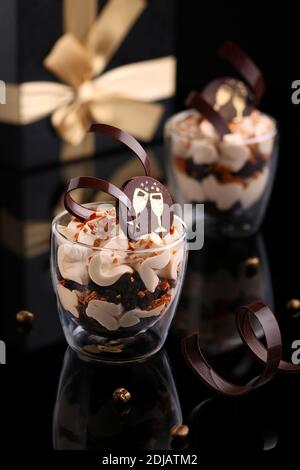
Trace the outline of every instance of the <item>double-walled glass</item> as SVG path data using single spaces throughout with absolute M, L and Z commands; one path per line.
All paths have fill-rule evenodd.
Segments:
M 138 250 L 98 247 L 90 246 L 68 238 L 65 234 L 65 229 L 70 221 L 70 213 L 64 212 L 54 219 L 52 227 L 52 246 L 51 259 L 52 279 L 57 301 L 60 318 L 67 341 L 73 349 L 92 358 L 101 360 L 126 361 L 141 359 L 158 351 L 165 341 L 179 298 L 185 271 L 187 254 L 186 245 L 186 230 L 183 222 L 175 215 L 175 223 L 180 229 L 176 238 L 162 246 Z M 124 273 L 114 282 L 103 284 L 94 282 L 91 277 L 91 270 L 99 270 L 99 275 L 108 269 L 111 275 L 117 268 Z M 147 275 L 153 288 L 147 289 L 141 278 Z M 99 204 L 89 206 L 96 210 Z
M 206 137 L 193 131 L 189 133 L 184 124 L 195 118 L 196 110 L 187 110 L 172 117 L 166 124 L 167 169 L 170 187 L 178 202 L 183 203 L 205 203 L 205 232 L 214 236 L 236 236 L 251 235 L 257 231 L 263 219 L 272 188 L 277 164 L 278 144 L 278 136 L 277 125 L 273 118 L 261 113 L 257 113 L 263 121 L 268 123 L 268 130 L 254 137 L 232 134 L 220 138 L 206 120 L 205 125 Z

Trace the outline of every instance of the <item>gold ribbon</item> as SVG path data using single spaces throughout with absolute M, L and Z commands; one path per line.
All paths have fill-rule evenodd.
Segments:
M 16 124 L 28 124 L 51 114 L 51 122 L 65 143 L 61 151 L 62 159 L 92 154 L 94 147 L 94 135 L 85 133 L 92 121 L 103 122 L 119 127 L 145 141 L 151 140 L 163 112 L 163 106 L 151 102 L 171 97 L 174 93 L 175 85 L 175 58 L 171 56 L 122 66 L 102 74 L 102 72 L 146 6 L 145 0 L 110 0 L 96 19 L 97 0 L 64 0 L 63 5 L 65 34 L 58 40 L 44 62 L 44 66 L 64 83 L 42 82 L 28 82 L 20 85 L 6 84 L 6 105 L 0 106 L 0 121 Z

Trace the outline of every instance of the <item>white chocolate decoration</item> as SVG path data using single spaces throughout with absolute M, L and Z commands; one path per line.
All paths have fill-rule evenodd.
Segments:
M 191 144 L 191 156 L 195 164 L 206 164 L 214 162 L 218 159 L 218 153 L 216 148 L 214 144 L 207 139 L 194 139 Z
M 57 286 L 57 293 L 63 308 L 70 312 L 70 313 L 78 319 L 79 315 L 77 308 L 78 302 L 78 297 L 76 291 L 72 291 L 63 286 L 62 284 L 58 283 Z
M 145 286 L 150 292 L 154 292 L 159 282 L 159 278 L 155 271 L 156 270 L 160 270 L 164 268 L 169 262 L 170 258 L 170 250 L 167 249 L 154 256 L 152 256 L 143 261 L 137 269 L 143 282 Z
M 120 304 L 117 305 L 113 303 L 100 300 L 91 300 L 88 305 L 86 309 L 86 315 L 94 319 L 103 326 L 107 329 L 111 331 L 118 329 L 119 327 L 118 317 L 121 315 L 123 309 Z
M 111 257 L 109 263 L 109 255 L 113 255 L 112 251 L 108 250 L 108 253 L 102 253 L 102 251 L 93 256 L 90 262 L 88 269 L 89 274 L 92 280 L 98 285 L 104 287 L 109 286 L 117 282 L 122 275 L 128 273 L 132 273 L 133 271 L 131 267 L 127 265 L 121 265 L 123 264 L 115 265 L 113 263 L 113 257 Z
M 93 250 L 71 243 L 65 243 L 58 246 L 57 257 L 57 261 L 59 270 L 62 277 L 66 279 L 71 280 L 78 283 L 82 285 L 87 283 L 89 281 L 89 277 L 87 268 L 88 258 L 91 254 Z
M 234 172 L 239 171 L 245 164 L 250 155 L 250 150 L 248 146 L 243 143 L 243 139 L 240 135 L 236 134 L 227 134 L 220 143 L 219 146 L 221 154 L 220 159 L 220 164 L 225 166 L 229 168 Z

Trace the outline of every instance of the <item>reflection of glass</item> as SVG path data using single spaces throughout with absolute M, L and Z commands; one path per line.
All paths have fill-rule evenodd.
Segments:
M 232 94 L 232 89 L 228 85 L 224 84 L 217 90 L 216 97 L 216 101 L 214 107 L 215 110 L 217 111 L 226 104 L 230 101 Z
M 150 196 L 151 207 L 158 220 L 158 228 L 154 231 L 158 233 L 162 232 L 166 232 L 166 228 L 162 227 L 162 222 L 161 218 L 163 213 L 164 207 L 163 197 L 162 193 L 151 193 Z
M 140 188 L 136 188 L 134 192 L 133 199 L 133 206 L 136 213 L 136 214 L 140 214 L 145 208 L 147 204 L 149 195 L 147 192 Z
M 235 311 L 237 307 L 251 302 L 260 298 L 273 309 L 273 295 L 271 277 L 265 246 L 261 235 L 247 239 L 216 241 L 207 239 L 203 250 L 196 252 L 189 259 L 185 282 L 182 292 L 182 296 L 173 326 L 173 331 L 182 336 L 188 335 L 195 331 L 200 331 L 203 347 L 213 354 L 218 354 L 231 351 L 240 346 L 242 343 L 235 324 Z M 259 264 L 257 269 L 249 272 L 247 268 L 247 259 L 257 257 Z
M 176 388 L 166 353 L 162 352 L 147 361 L 130 365 L 105 365 L 80 360 L 75 353 L 68 349 L 65 358 L 60 380 L 54 413 L 53 428 L 54 449 L 59 450 L 96 450 L 116 448 L 126 449 L 130 448 L 141 449 L 170 449 L 171 445 L 170 427 L 182 422 L 182 415 Z M 131 393 L 132 399 L 124 406 L 118 406 L 112 399 L 114 389 L 124 387 Z

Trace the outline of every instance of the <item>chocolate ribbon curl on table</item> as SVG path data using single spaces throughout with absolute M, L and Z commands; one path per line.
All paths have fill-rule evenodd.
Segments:
M 196 109 L 212 124 L 222 138 L 225 134 L 230 134 L 231 132 L 224 118 L 211 106 L 207 100 L 203 98 L 199 92 L 192 90 L 186 99 L 185 103 L 187 107 L 191 107 Z
M 215 391 L 223 395 L 230 396 L 239 396 L 247 394 L 271 380 L 274 375 L 279 371 L 286 372 L 300 372 L 300 365 L 294 365 L 282 360 L 282 340 L 279 326 L 275 316 L 267 306 L 263 302 L 257 301 L 249 305 L 238 308 L 236 314 L 237 327 L 243 342 L 257 360 L 263 364 L 264 368 L 263 372 L 260 376 L 255 378 L 248 384 L 244 386 L 239 385 L 229 382 L 223 378 L 209 365 L 202 352 L 199 344 L 200 340 L 199 334 L 195 334 L 182 340 L 183 353 L 189 365 L 199 378 Z M 251 317 L 256 318 L 260 324 L 263 330 L 266 342 L 266 348 L 256 336 L 251 323 Z
M 265 82 L 261 71 L 251 58 L 246 54 L 247 53 L 231 41 L 226 41 L 221 48 L 219 52 L 220 56 L 231 64 L 240 74 L 252 89 L 254 91 L 256 99 L 256 104 L 258 104 L 262 97 L 265 92 Z
M 91 122 L 104 121 L 122 128 L 144 141 L 151 141 L 164 110 L 163 105 L 151 102 L 170 98 L 175 92 L 175 58 L 171 56 L 125 65 L 103 73 L 106 66 L 134 24 L 147 6 L 145 0 L 109 0 L 97 18 L 97 0 L 63 0 L 64 33 L 57 41 L 44 61 L 44 66 L 64 83 L 40 81 L 17 84 L 6 84 L 6 104 L 0 107 L 0 121 L 8 123 L 26 125 L 50 115 L 52 124 L 61 138 L 60 158 L 65 159 L 90 155 L 94 152 L 95 143 L 93 134 L 85 134 Z

